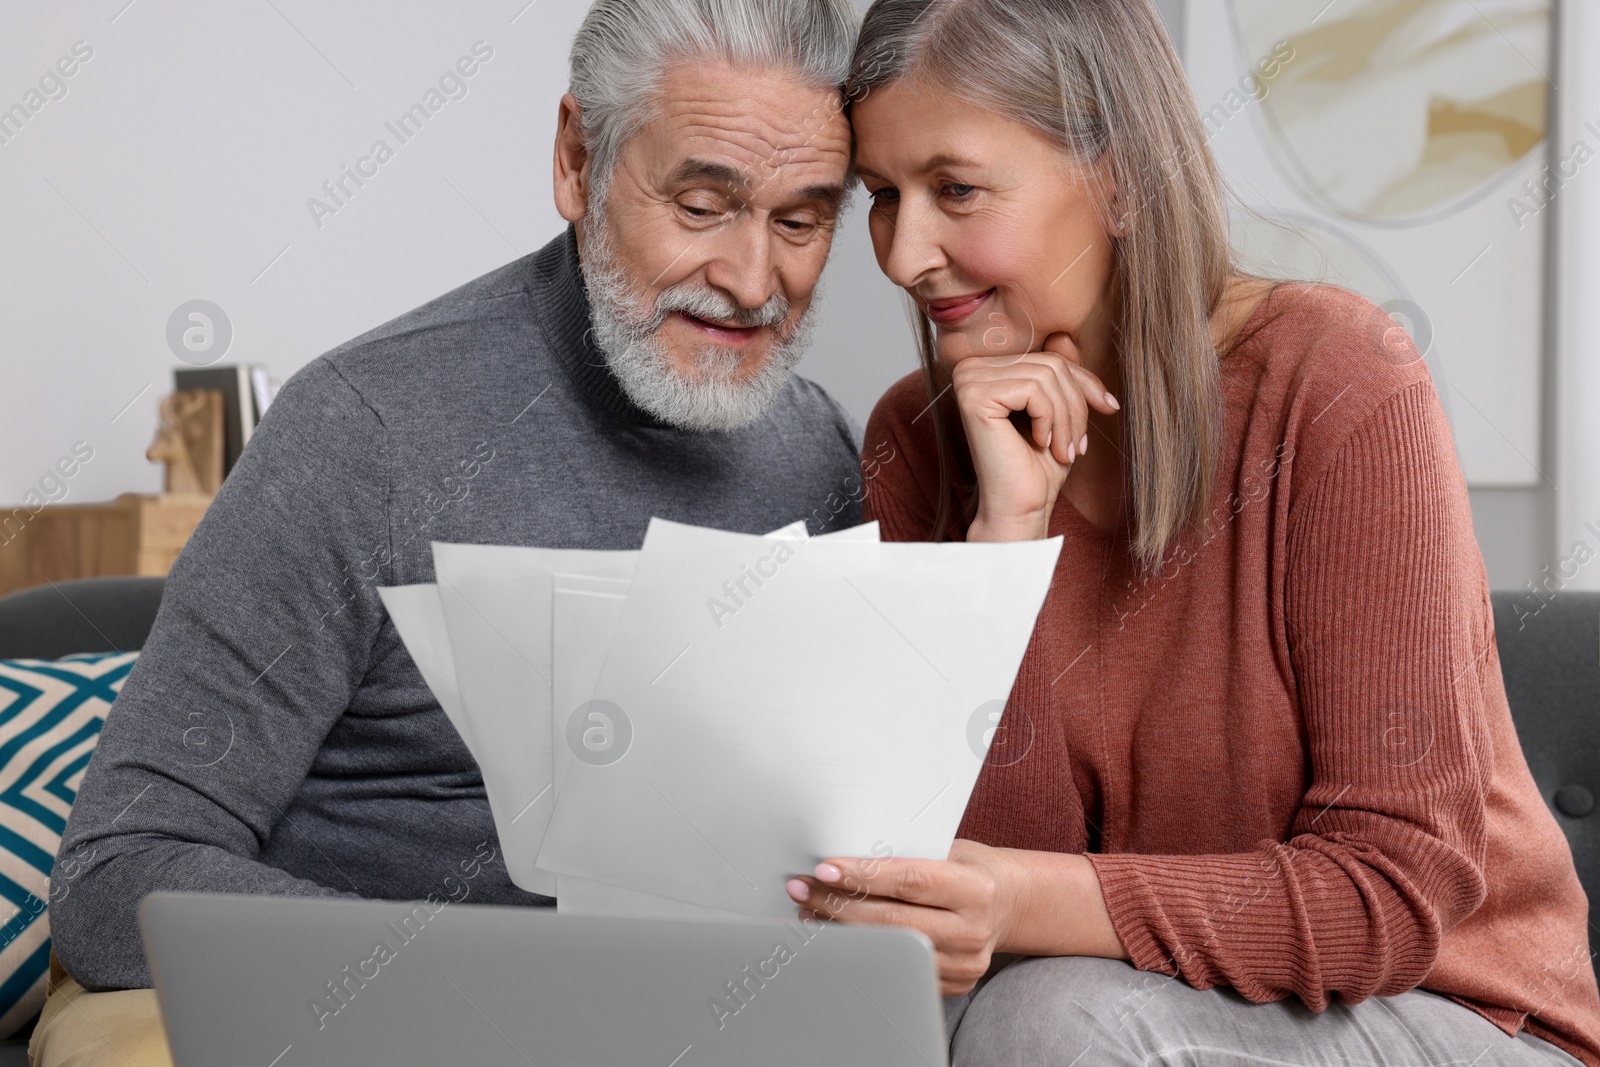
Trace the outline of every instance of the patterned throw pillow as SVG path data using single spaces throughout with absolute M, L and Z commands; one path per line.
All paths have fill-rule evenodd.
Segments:
M 0 899 L 0 1039 L 9 1036 L 28 1022 L 43 1006 L 50 948 L 47 902 L 70 893 L 70 883 L 60 878 L 53 888 L 50 879 L 61 837 L 83 774 L 112 703 L 139 654 L 131 653 L 76 656 L 57 661 L 20 660 L 0 661 Z

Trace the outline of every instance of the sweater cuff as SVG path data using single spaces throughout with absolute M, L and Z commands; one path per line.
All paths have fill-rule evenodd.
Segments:
M 1103 899 L 1115 933 L 1129 954 L 1131 963 L 1139 970 L 1158 972 L 1170 976 L 1178 976 L 1182 973 L 1173 956 L 1165 948 L 1163 942 L 1171 943 L 1174 933 L 1169 927 L 1159 939 L 1152 930 L 1152 923 L 1161 916 L 1161 907 L 1148 883 L 1132 864 L 1125 862 L 1129 857 L 1114 854 L 1088 853 L 1084 856 L 1089 860 L 1098 878 Z M 1210 987 L 1196 984 L 1198 989 Z
M 1348 989 L 1380 980 L 1386 968 L 1381 957 L 1384 946 L 1370 943 L 1365 910 L 1360 900 L 1343 898 L 1330 882 L 1349 877 L 1336 869 L 1323 875 L 1310 864 L 1299 870 L 1278 848 L 1258 853 L 1159 857 L 1135 854 L 1091 854 L 1112 925 L 1138 968 L 1181 977 L 1197 990 L 1229 985 L 1252 1002 L 1268 1002 L 1296 993 L 1314 1010 L 1324 1010 L 1330 1001 L 1328 967 Z M 1313 937 L 1307 907 L 1319 914 L 1318 937 Z

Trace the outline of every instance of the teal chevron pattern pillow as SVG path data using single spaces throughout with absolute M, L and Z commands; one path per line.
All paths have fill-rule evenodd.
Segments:
M 45 999 L 50 943 L 47 902 L 70 893 L 70 883 L 59 879 L 52 898 L 51 877 L 62 833 L 108 711 L 139 653 L 76 656 L 57 661 L 0 660 L 0 899 L 0 1038 L 12 1035 L 39 1011 Z

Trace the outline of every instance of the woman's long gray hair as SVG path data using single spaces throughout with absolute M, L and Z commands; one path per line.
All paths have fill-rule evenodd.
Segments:
M 1209 511 L 1221 423 L 1219 360 L 1210 325 L 1233 273 L 1223 191 L 1181 63 L 1150 0 L 877 0 L 865 18 L 845 96 L 856 103 L 877 88 L 912 79 L 944 89 L 974 105 L 1029 126 L 1051 139 L 1076 163 L 1108 162 L 1118 201 L 1104 207 L 1127 225 L 1116 242 L 1115 271 L 1120 308 L 1115 340 L 1121 360 L 1135 559 L 1146 572 L 1155 569 L 1184 525 Z M 977 504 L 967 456 L 958 455 L 951 439 L 959 425 L 935 354 L 931 324 L 919 314 L 920 347 L 931 396 L 939 396 L 940 506 L 932 538 L 949 537 L 958 519 L 957 491 L 964 488 L 966 519 Z

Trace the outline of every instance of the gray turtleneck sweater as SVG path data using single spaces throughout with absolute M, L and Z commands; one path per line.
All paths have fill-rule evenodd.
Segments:
M 806 518 L 813 534 L 859 523 L 858 430 L 849 416 L 814 383 L 794 378 L 762 421 L 736 433 L 693 433 L 663 425 L 626 399 L 589 336 L 589 310 L 571 228 L 543 249 L 468 284 L 313 361 L 286 384 L 172 571 L 154 629 L 107 722 L 67 826 L 53 882 L 49 914 L 57 953 L 69 972 L 91 990 L 151 985 L 135 914 L 140 898 L 156 889 L 415 900 L 436 897 L 487 903 L 549 904 L 509 883 L 478 767 L 417 672 L 375 590 L 383 586 L 433 581 L 431 541 L 601 549 L 637 549 L 651 516 L 757 534 Z

